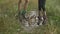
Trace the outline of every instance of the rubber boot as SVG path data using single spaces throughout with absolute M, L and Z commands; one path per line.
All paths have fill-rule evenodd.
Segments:
M 38 17 L 38 21 L 37 25 L 42 25 L 43 19 L 42 15 L 43 17 L 42 12 L 41 10 L 38 14 L 39 16 Z
M 45 25 L 47 20 L 46 11 L 44 11 L 43 14 L 43 18 L 44 20 L 42 24 Z

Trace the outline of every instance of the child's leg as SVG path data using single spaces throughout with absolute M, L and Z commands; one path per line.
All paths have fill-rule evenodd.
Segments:
M 16 14 L 16 17 L 19 17 L 20 16 L 21 4 L 22 0 L 19 0 L 18 3 L 18 14 Z
M 41 8 L 42 10 L 42 2 L 41 1 L 43 0 L 38 0 L 38 25 L 43 21 L 42 17 L 43 18 L 42 12 Z
M 43 15 L 44 16 L 46 16 L 46 11 L 45 6 L 46 4 L 46 0 L 43 0 L 42 3 Z
M 46 16 L 46 9 L 45 11 L 46 0 L 39 0 L 39 11 L 41 11 L 42 12 L 43 10 L 43 16 Z M 42 8 L 42 11 L 41 10 Z M 40 14 L 41 14 L 41 13 L 40 12 Z
M 19 0 L 18 5 L 18 11 L 22 10 L 21 9 L 21 4 L 22 0 Z
M 21 4 L 22 0 L 19 0 L 18 3 L 18 14 L 16 14 L 16 17 L 19 18 L 20 22 L 21 21 L 20 16 Z
M 26 11 L 29 0 L 23 0 L 25 1 L 23 11 L 22 9 L 22 14 L 25 19 L 25 17 Z
M 21 12 L 21 4 L 22 0 L 19 0 L 18 5 L 19 16 L 21 14 L 23 17 L 25 15 L 28 3 L 29 0 L 24 0 L 25 2 L 23 10 Z
M 43 17 L 44 19 L 43 24 L 45 24 L 47 16 L 46 18 L 46 11 L 45 7 L 46 3 L 46 0 L 44 0 L 43 3 L 42 7 L 43 11 Z
M 24 9 L 25 11 L 27 8 L 29 0 L 25 0 Z

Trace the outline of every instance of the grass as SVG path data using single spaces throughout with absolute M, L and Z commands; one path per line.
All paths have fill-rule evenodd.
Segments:
M 5 0 L 7 1 L 3 0 L 0 0 L 0 34 L 60 34 L 60 0 L 47 0 L 46 3 L 46 8 L 48 20 L 47 24 L 48 22 L 48 25 L 44 26 L 40 26 L 40 27 L 33 30 L 33 32 L 29 33 L 28 33 L 24 31 L 23 30 L 20 25 L 19 21 L 16 19 L 15 14 L 17 14 L 17 4 L 18 0 Z M 33 1 L 35 0 L 30 0 L 30 2 L 27 10 L 30 10 L 28 11 L 36 9 L 36 11 L 38 7 L 37 0 Z M 21 32 L 21 30 L 22 30 L 22 31 Z

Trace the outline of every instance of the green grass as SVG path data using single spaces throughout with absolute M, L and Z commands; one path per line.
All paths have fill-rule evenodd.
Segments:
M 3 1 L 5 0 L 0 0 L 0 34 L 60 34 L 60 0 L 47 0 L 46 3 L 46 8 L 48 20 L 47 24 L 48 22 L 48 25 L 44 26 L 40 26 L 40 27 L 33 30 L 32 33 L 28 33 L 24 31 L 23 30 L 20 25 L 19 21 L 16 19 L 15 14 L 17 14 L 17 2 L 19 1 L 15 0 L 9 0 Z M 27 10 L 29 11 L 32 10 L 36 9 L 37 11 L 38 5 L 37 4 L 37 0 L 30 0 L 30 2 Z

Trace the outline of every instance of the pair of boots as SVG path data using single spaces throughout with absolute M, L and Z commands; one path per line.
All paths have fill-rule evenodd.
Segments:
M 38 14 L 39 16 L 38 17 L 38 21 L 37 25 L 45 25 L 46 23 L 47 18 L 46 13 L 46 11 L 42 13 L 41 10 Z

